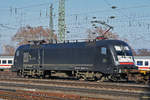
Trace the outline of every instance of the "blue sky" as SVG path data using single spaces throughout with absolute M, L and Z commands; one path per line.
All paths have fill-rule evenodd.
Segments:
M 65 8 L 66 14 L 66 30 L 71 32 L 67 34 L 67 39 L 74 39 L 87 38 L 87 34 L 86 32 L 88 28 L 92 28 L 92 24 L 90 22 L 93 20 L 92 17 L 96 17 L 98 21 L 99 20 L 107 22 L 107 23 L 115 28 L 111 31 L 119 35 L 121 38 L 125 38 L 128 39 L 130 45 L 135 49 L 144 48 L 150 49 L 150 38 L 149 40 L 150 34 L 150 0 L 66 0 L 66 10 Z M 49 6 L 52 2 L 53 3 L 54 9 L 54 23 L 55 27 L 54 28 L 57 33 L 58 5 L 58 0 L 0 0 L 1 1 L 0 6 L 0 14 L 1 12 L 0 19 L 0 39 L 1 45 L 3 44 L 7 44 L 14 45 L 11 43 L 16 43 L 11 41 L 11 37 L 16 33 L 19 28 L 28 25 L 30 25 L 34 27 L 37 26 L 49 27 L 49 15 L 45 15 L 49 13 Z M 111 9 L 112 5 L 118 7 L 115 9 Z M 115 18 L 110 20 L 109 16 L 115 16 Z M 41 12 L 41 17 L 40 15 Z

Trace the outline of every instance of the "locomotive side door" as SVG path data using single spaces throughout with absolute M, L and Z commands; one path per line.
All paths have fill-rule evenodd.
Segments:
M 36 65 L 37 69 L 42 69 L 44 61 L 43 57 L 44 59 L 43 55 L 44 57 L 43 53 L 44 55 L 44 49 L 39 46 L 39 47 L 35 49 L 36 54 L 35 57 L 36 58 L 35 61 L 37 65 L 37 67 Z
M 32 47 L 29 49 L 24 51 L 23 54 L 23 65 L 26 70 L 26 68 L 29 69 L 39 69 L 39 68 L 41 64 L 41 55 L 39 47 Z
M 97 59 L 97 66 L 99 70 L 105 73 L 109 73 L 107 74 L 111 73 L 111 71 L 112 57 L 110 51 L 110 50 L 107 46 L 103 46 L 98 48 L 98 50 L 97 54 L 98 52 L 97 56 L 98 54 Z
M 38 53 L 38 60 L 39 66 L 40 68 L 44 67 L 44 48 L 39 48 Z

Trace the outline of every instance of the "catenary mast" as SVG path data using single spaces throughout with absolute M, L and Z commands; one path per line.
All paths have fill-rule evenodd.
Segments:
M 58 19 L 58 33 L 59 41 L 61 42 L 65 40 L 65 27 L 66 29 L 65 24 L 65 0 L 59 0 L 59 3 L 58 16 L 59 14 Z
M 52 34 L 53 34 L 53 4 L 50 5 L 50 22 L 49 22 L 49 26 L 51 31 L 49 34 L 49 40 L 51 40 L 52 39 Z M 51 33 L 52 32 L 52 33 Z

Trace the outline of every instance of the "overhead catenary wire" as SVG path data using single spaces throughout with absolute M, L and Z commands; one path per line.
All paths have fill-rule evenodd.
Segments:
M 50 2 L 47 2 L 38 4 L 30 5 L 29 5 L 21 7 L 15 7 L 13 8 L 12 6 L 9 8 L 0 8 L 0 10 L 8 10 L 9 11 L 11 9 L 17 8 L 18 9 L 23 9 L 34 8 L 42 6 L 46 7 L 45 6 L 45 5 L 49 6 Z
M 90 24 L 91 17 L 93 14 L 94 13 L 111 12 L 113 11 L 114 12 L 122 11 L 130 9 L 139 8 L 150 7 L 149 5 L 135 5 L 137 6 L 133 6 L 121 8 L 117 8 L 114 10 L 110 9 L 106 10 L 98 10 L 86 12 L 82 12 L 78 13 L 70 14 L 67 15 L 67 18 L 72 17 L 74 17 L 75 20 L 73 21 L 69 19 L 67 26 L 67 27 L 71 29 L 69 30 L 73 29 L 78 28 L 78 29 L 83 27 L 85 24 L 85 26 Z M 21 7 L 15 7 L 12 9 L 17 8 L 18 17 L 16 18 L 21 19 L 21 15 L 19 15 L 19 10 L 23 9 L 22 10 L 22 12 L 28 13 L 27 14 L 22 20 L 22 23 L 25 25 L 29 23 L 31 25 L 36 26 L 32 23 L 30 22 L 33 20 L 37 20 L 37 24 L 39 20 L 42 24 L 48 20 L 48 16 L 47 18 L 45 12 L 43 12 L 43 8 L 45 10 L 44 6 L 45 6 L 49 5 L 47 4 L 41 3 L 43 4 L 39 4 L 39 7 L 41 10 L 42 11 L 38 10 L 39 11 L 26 12 L 26 9 L 30 8 L 29 9 L 38 7 L 38 5 L 34 4 L 36 5 L 32 5 Z M 143 26 L 141 25 L 143 24 L 140 23 L 145 22 L 145 28 L 146 26 L 148 30 L 149 28 L 149 23 L 148 21 L 150 17 L 149 15 L 143 16 L 138 17 L 138 14 L 137 16 L 127 15 L 129 17 L 123 16 L 125 15 L 119 12 L 118 14 L 122 16 L 118 16 L 115 20 L 109 22 L 111 23 L 119 26 L 119 23 L 123 24 L 125 27 L 125 29 L 129 25 L 132 27 L 130 28 L 135 27 L 139 26 L 140 27 L 144 27 L 144 23 Z M 98 17 L 106 21 L 108 18 L 108 16 L 101 16 L 103 17 Z M 34 14 L 38 13 L 36 17 L 32 17 L 31 19 L 30 14 L 31 14 L 35 13 Z M 113 5 L 107 1 L 109 0 L 105 0 L 111 7 Z M 13 27 L 15 27 L 11 24 L 13 23 L 9 23 L 10 25 L 8 26 Z M 57 19 L 58 17 L 59 16 L 54 16 L 54 19 Z M 8 28 L 0 27 L 3 29 L 10 29 Z M 132 22 L 132 18 L 134 19 L 134 23 Z M 10 12 L 10 8 L 8 8 L 9 13 Z M 48 24 L 48 23 L 44 25 L 43 26 L 49 25 Z M 40 16 L 40 14 L 41 13 L 41 19 L 39 16 Z M 90 15 L 91 15 L 90 17 L 86 17 Z M 139 19 L 143 19 L 141 20 L 139 22 Z M 129 24 L 124 24 L 126 22 Z M 136 23 L 136 25 L 132 25 L 135 23 Z M 97 17 L 99 16 L 101 15 L 97 15 Z M 81 19 L 80 17 L 82 17 L 82 21 Z M 73 16 L 76 15 L 75 17 Z M 24 16 L 23 14 L 22 16 Z M 14 18 L 13 16 L 12 18 Z M 40 18 L 40 20 L 38 19 Z M 117 13 L 116 14 L 117 16 Z M 84 17 L 86 18 L 83 18 Z M 77 26 L 79 27 L 76 27 Z
M 10 9 L 19 9 L 17 10 L 22 9 L 24 9 L 38 7 L 47 5 L 48 7 L 50 3 L 51 2 L 46 2 L 48 3 L 44 3 L 32 5 L 22 7 L 18 7 L 12 8 L 14 7 L 8 8 L 0 8 L 0 10 L 6 10 L 10 11 Z M 69 16 L 80 15 L 90 14 L 93 13 L 106 12 L 112 12 L 112 10 L 108 9 L 110 10 L 100 10 L 85 12 L 79 13 L 69 14 Z M 150 7 L 150 5 L 136 5 L 138 6 L 134 6 L 119 8 L 114 9 L 116 10 L 124 10 L 138 8 L 143 8 Z M 107 0 L 103 0 L 105 1 Z M 110 5 L 110 4 L 109 3 L 109 5 Z M 68 15 L 67 14 L 67 16 L 68 16 Z

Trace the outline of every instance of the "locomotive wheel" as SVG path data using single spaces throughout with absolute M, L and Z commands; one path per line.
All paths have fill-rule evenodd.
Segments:
M 77 78 L 79 79 L 78 80 L 82 81 L 86 81 L 87 80 L 86 76 L 81 76 Z
M 144 84 L 148 84 L 146 85 L 150 84 L 150 81 L 148 80 L 147 79 L 144 83 Z
M 20 78 L 25 78 L 25 75 L 24 75 L 22 70 L 20 70 L 17 72 L 17 76 L 22 77 Z
M 17 74 L 17 76 L 22 77 L 22 75 L 21 71 L 18 71 Z
M 117 82 L 118 80 L 118 79 L 115 75 L 112 75 L 108 76 L 108 78 L 110 81 Z
M 84 77 L 80 77 L 79 79 L 80 81 L 84 81 L 85 80 Z
M 99 81 L 102 82 L 106 81 L 106 77 L 102 76 Z
M 97 82 L 101 82 L 108 81 L 108 77 L 103 75 L 103 76 L 100 77 Z

